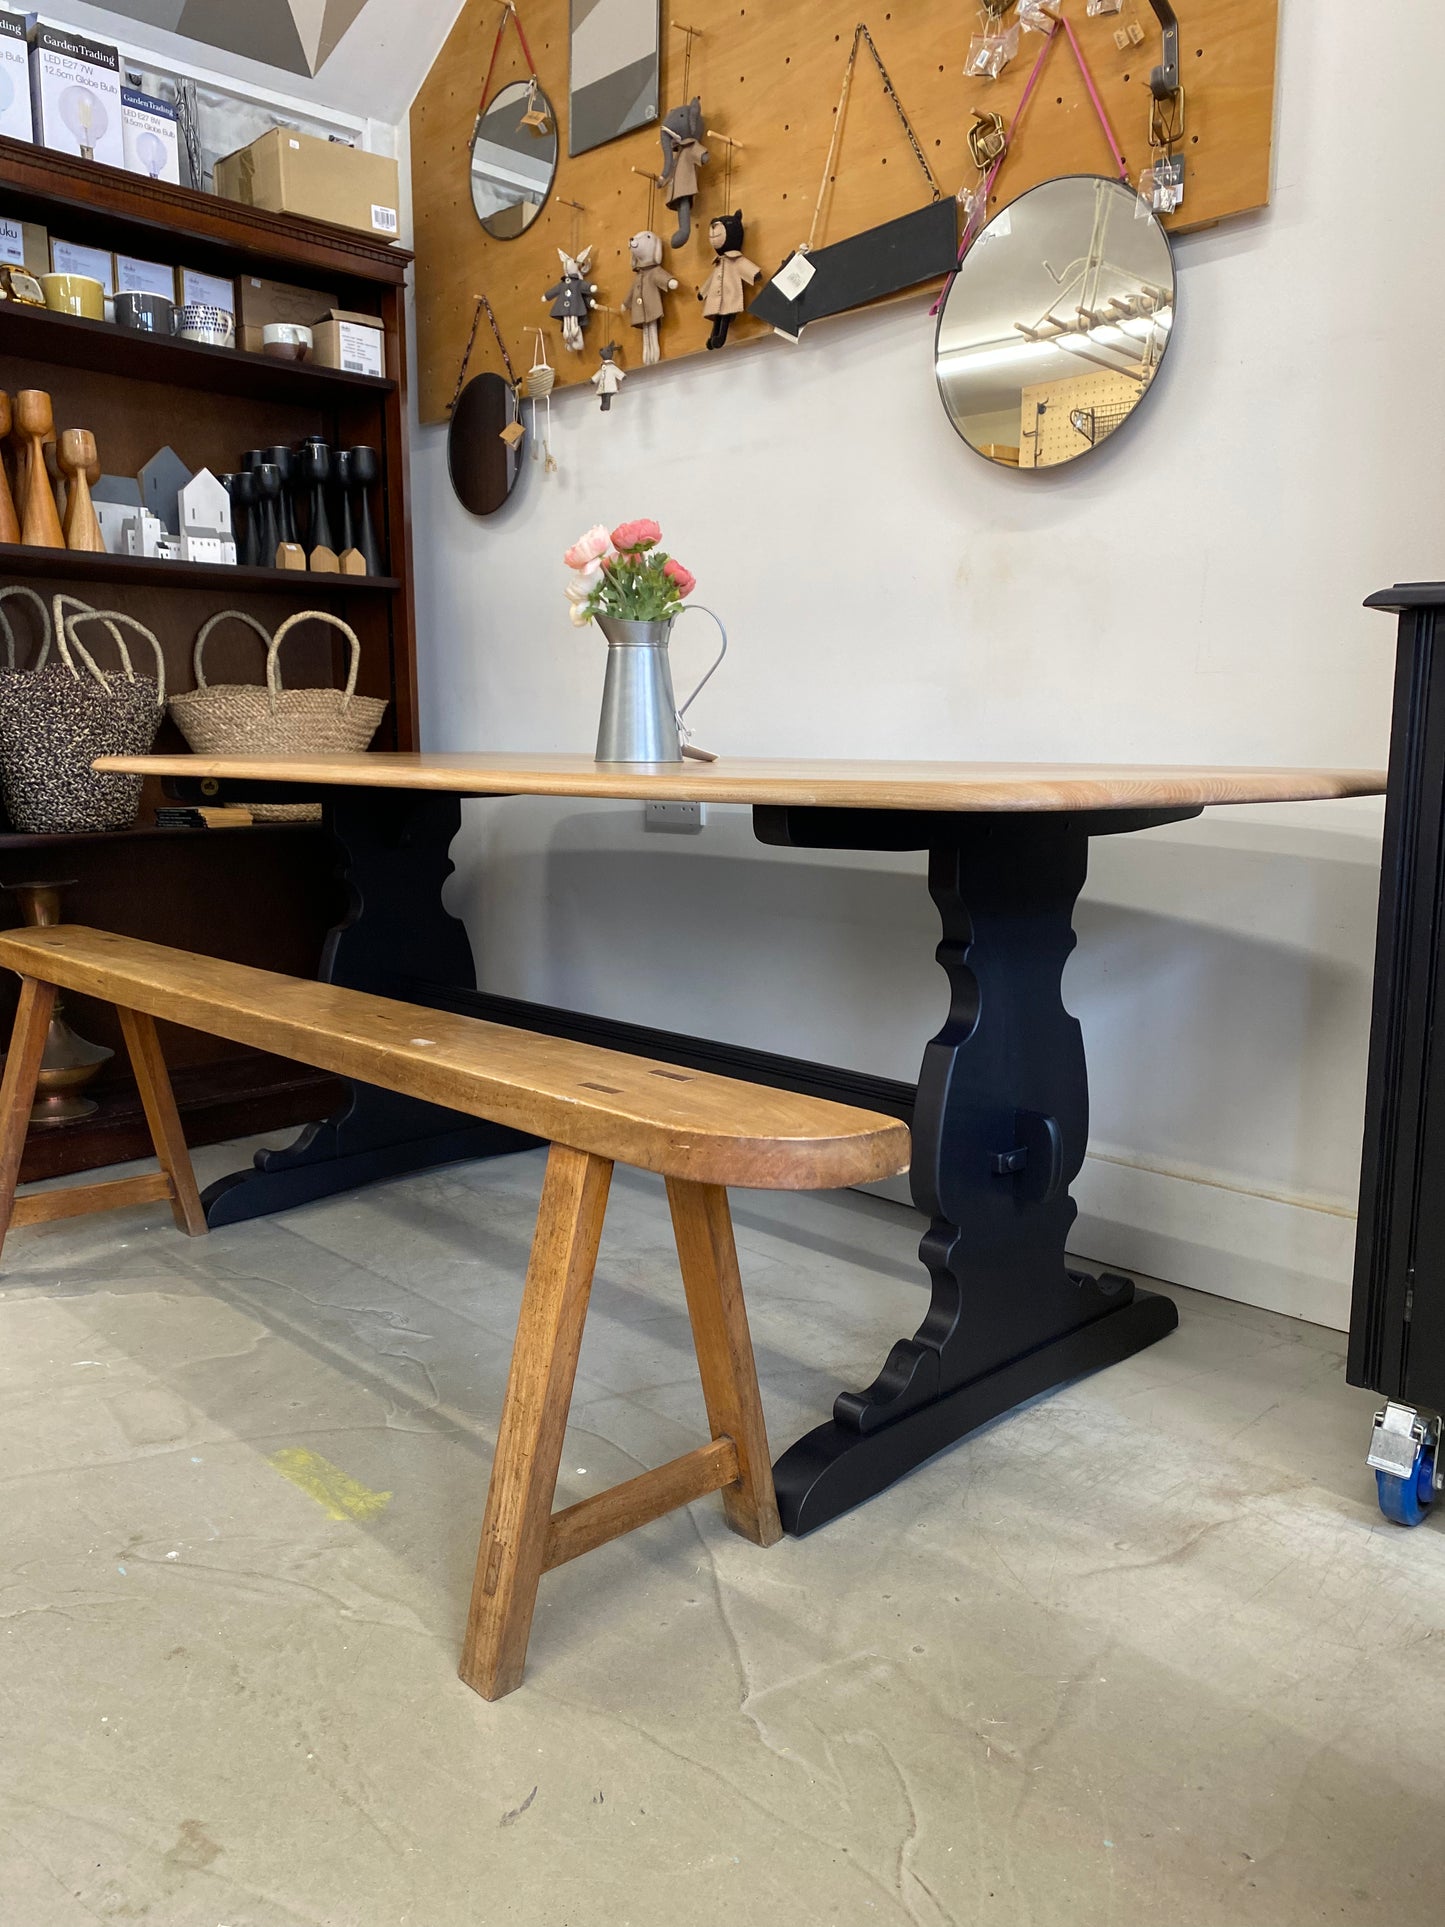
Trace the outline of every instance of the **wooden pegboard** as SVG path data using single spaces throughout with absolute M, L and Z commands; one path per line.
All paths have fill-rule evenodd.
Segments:
M 541 295 L 559 276 L 556 248 L 573 243 L 575 216 L 557 197 L 581 203 L 580 243 L 591 242 L 599 300 L 619 309 L 631 282 L 626 243 L 648 221 L 648 184 L 630 171 L 662 166 L 658 130 L 651 126 L 571 160 L 567 155 L 568 0 L 517 0 L 527 37 L 559 120 L 560 162 L 552 196 L 539 219 L 517 240 L 495 241 L 478 224 L 469 201 L 469 142 L 501 9 L 500 0 L 468 0 L 413 107 L 411 117 L 421 420 L 434 423 L 447 415 L 479 292 L 487 292 L 518 371 L 532 360 L 531 326 L 546 325 L 559 385 L 590 380 L 611 331 L 630 375 L 641 376 L 639 337 L 620 315 L 594 315 L 581 356 L 567 353 Z M 729 208 L 741 205 L 747 220 L 746 252 L 770 274 L 808 233 L 854 26 L 865 19 L 945 193 L 976 177 L 965 141 L 974 105 L 1012 117 L 1040 43 L 1026 33 L 1018 56 L 996 83 L 962 77 L 976 17 L 971 10 L 912 0 L 872 7 L 859 0 L 663 0 L 663 109 L 680 99 L 684 37 L 665 23 L 677 17 L 702 30 L 693 50 L 691 90 L 700 93 L 707 125 L 738 141 Z M 1278 0 L 1180 0 L 1180 68 L 1187 92 L 1187 200 L 1169 226 L 1186 231 L 1265 205 L 1269 199 Z M 928 190 L 867 55 L 858 62 L 823 243 L 835 241 L 919 207 Z M 1057 174 L 1113 171 L 1107 147 L 1068 47 L 1060 36 L 996 188 L 997 207 Z M 1148 161 L 1149 71 L 1160 59 L 1159 29 L 1147 0 L 1126 0 L 1119 15 L 1087 17 L 1083 0 L 1065 2 L 1133 175 Z M 709 142 L 713 158 L 703 177 L 690 244 L 665 259 L 682 286 L 670 300 L 661 340 L 665 361 L 702 351 L 708 330 L 695 294 L 712 266 L 707 222 L 723 205 L 723 148 Z M 526 74 L 515 34 L 507 33 L 493 87 Z M 1145 30 L 1144 44 L 1121 53 L 1113 31 L 1136 17 Z M 501 366 L 485 323 L 474 354 L 473 371 Z M 667 240 L 674 225 L 659 192 L 654 226 Z M 746 316 L 734 324 L 734 340 L 766 331 Z

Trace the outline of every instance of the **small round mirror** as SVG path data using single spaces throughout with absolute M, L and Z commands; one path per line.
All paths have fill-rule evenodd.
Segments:
M 1003 209 L 979 234 L 959 268 L 940 313 L 936 346 L 936 376 L 946 411 L 961 436 L 976 451 L 1000 465 L 1030 469 L 1058 466 L 1088 453 L 1117 431 L 1147 396 L 1168 347 L 1175 311 L 1175 272 L 1169 236 L 1132 188 L 1117 180 L 1077 175 L 1044 182 Z
M 514 433 L 521 416 L 521 404 L 511 384 L 494 372 L 485 372 L 468 381 L 453 409 L 448 434 L 448 465 L 454 491 L 464 507 L 477 517 L 494 513 L 506 503 L 516 485 L 521 468 L 523 436 Z
M 517 238 L 538 217 L 550 192 L 557 168 L 558 146 L 555 117 L 549 101 L 535 80 L 505 85 L 478 115 L 470 149 L 470 180 L 473 205 L 483 227 L 493 238 Z

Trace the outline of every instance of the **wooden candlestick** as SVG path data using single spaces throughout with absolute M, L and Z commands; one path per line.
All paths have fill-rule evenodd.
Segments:
M 0 460 L 0 542 L 14 544 L 20 541 L 21 527 L 14 500 L 2 460 Z M 12 412 L 9 393 L 0 392 L 0 442 L 8 438 L 12 428 Z
M 89 431 L 70 429 L 61 434 L 59 444 L 60 466 L 67 479 L 68 490 L 65 532 L 67 546 L 72 550 L 91 553 L 105 553 L 105 545 L 90 494 L 90 474 L 99 475 L 96 439 Z
M 58 444 L 47 441 L 45 448 L 47 467 L 53 485 L 57 491 L 57 499 L 61 504 L 62 525 L 68 546 L 75 546 L 70 542 L 72 518 L 76 500 L 76 492 L 69 486 L 61 463 Z M 98 455 L 87 467 L 85 479 L 92 490 L 101 478 L 101 465 Z
M 44 449 L 46 440 L 55 434 L 51 397 L 43 391 L 23 390 L 16 397 L 15 417 L 28 448 L 24 514 L 21 539 L 28 545 L 57 549 L 66 548 L 65 537 L 47 472 Z

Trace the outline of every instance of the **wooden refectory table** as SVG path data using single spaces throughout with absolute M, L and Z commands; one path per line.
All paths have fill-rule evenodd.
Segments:
M 831 1419 L 785 1450 L 775 1470 L 784 1527 L 804 1534 L 883 1489 L 909 1469 L 1016 1404 L 1147 1347 L 1178 1324 L 1174 1303 L 1109 1273 L 1096 1277 L 1069 1269 L 1064 1251 L 1076 1210 L 1069 1193 L 1088 1146 L 1088 1090 L 1081 1028 L 1064 1007 L 1061 986 L 1091 839 L 1188 819 L 1210 806 L 1339 798 L 1383 793 L 1384 771 L 727 759 L 679 766 L 603 765 L 576 755 L 372 752 L 295 758 L 183 755 L 103 759 L 98 766 L 159 776 L 182 798 L 324 802 L 352 903 L 328 942 L 321 974 L 337 983 L 829 1096 L 901 1117 L 913 1126 L 912 1197 L 930 1222 L 919 1253 L 933 1283 L 930 1308 L 914 1336 L 899 1339 L 871 1386 L 839 1392 Z M 805 849 L 928 851 L 928 886 L 943 921 L 939 955 L 952 1003 L 940 1033 L 926 1046 L 917 1086 L 478 992 L 467 932 L 440 902 L 463 798 L 521 795 L 716 802 L 751 806 L 760 842 Z M 529 1139 L 358 1085 L 345 1111 L 209 1188 L 205 1202 L 212 1225 L 237 1221 L 411 1169 L 518 1149 Z

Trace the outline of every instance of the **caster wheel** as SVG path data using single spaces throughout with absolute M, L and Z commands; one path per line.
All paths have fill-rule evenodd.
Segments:
M 1432 1448 L 1422 1452 L 1411 1476 L 1400 1476 L 1376 1469 L 1377 1489 L 1380 1508 L 1386 1518 L 1402 1526 L 1413 1527 L 1423 1523 L 1434 1500 L 1435 1453 Z

